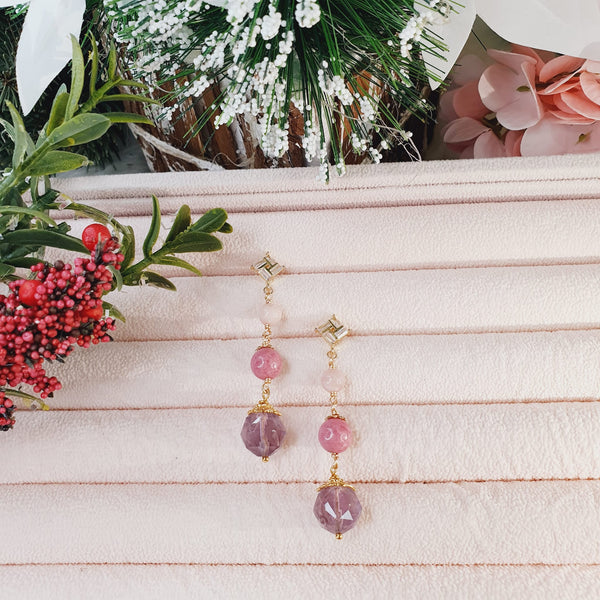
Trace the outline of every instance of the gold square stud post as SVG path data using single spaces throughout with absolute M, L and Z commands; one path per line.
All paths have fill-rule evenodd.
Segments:
M 253 271 L 267 282 L 271 281 L 286 268 L 273 260 L 267 252 L 263 259 L 251 266 L 251 270 Z
M 342 339 L 349 333 L 349 329 L 338 320 L 334 314 L 330 319 L 315 329 L 315 330 L 328 344 L 333 345 L 340 341 Z

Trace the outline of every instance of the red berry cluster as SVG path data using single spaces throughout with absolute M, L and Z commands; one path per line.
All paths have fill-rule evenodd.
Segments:
M 112 340 L 107 331 L 115 330 L 114 319 L 103 316 L 102 295 L 111 289 L 113 276 L 108 266 L 119 269 L 124 255 L 113 252 L 119 246 L 113 238 L 100 235 L 95 232 L 95 241 L 84 244 L 91 250 L 91 258 L 76 258 L 73 265 L 58 261 L 51 266 L 41 262 L 31 267 L 34 279 L 18 280 L 8 284 L 11 292 L 8 296 L 0 295 L 0 386 L 15 387 L 23 383 L 33 386 L 33 391 L 45 399 L 61 388 L 60 382 L 54 377 L 48 377 L 43 367 L 43 361 L 61 361 L 73 351 L 74 344 L 84 347 Z M 5 414 L 1 413 L 3 392 L 0 393 L 0 428 L 10 428 L 14 422 L 6 412 L 10 409 L 11 414 L 14 407 L 4 404 Z M 89 227 L 102 228 L 108 232 L 107 228 L 95 224 Z
M 5 396 L 4 392 L 0 392 L 0 431 L 6 431 L 11 429 L 15 421 L 12 418 L 12 414 L 14 410 L 14 404 L 10 399 Z

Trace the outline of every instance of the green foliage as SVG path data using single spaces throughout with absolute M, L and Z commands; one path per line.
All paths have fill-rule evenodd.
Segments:
M 20 107 L 16 86 L 15 63 L 16 53 L 25 15 L 25 10 L 7 9 L 0 9 L 0 119 L 8 120 L 10 116 L 5 101 L 10 101 L 18 110 Z M 71 80 L 68 69 L 66 67 L 49 86 L 30 114 L 24 117 L 25 129 L 31 134 L 40 131 L 48 119 L 48 113 L 56 100 L 58 89 L 65 89 Z M 111 163 L 118 154 L 126 134 L 125 127 L 114 127 L 109 130 L 101 140 L 95 140 L 85 145 L 84 153 L 92 163 L 104 166 Z M 103 0 L 88 0 L 81 39 L 83 57 L 92 52 L 93 36 L 100 36 L 104 32 Z M 7 164 L 12 148 L 12 142 L 4 129 L 0 133 L 0 165 Z M 122 110 L 121 104 L 107 103 L 99 106 L 99 112 L 108 115 Z M 123 121 L 114 120 L 115 124 Z
M 11 121 L 0 120 L 0 129 L 14 142 L 12 155 L 0 181 L 0 281 L 15 278 L 15 269 L 27 267 L 39 261 L 44 249 L 50 247 L 83 253 L 89 252 L 80 240 L 68 234 L 69 227 L 65 222 L 57 224 L 49 215 L 50 210 L 59 208 L 56 201 L 60 193 L 49 188 L 48 175 L 77 168 L 88 162 L 86 156 L 65 150 L 102 138 L 114 122 L 107 116 L 94 112 L 116 86 L 126 83 L 117 76 L 115 48 L 110 51 L 108 70 L 111 79 L 104 81 L 99 79 L 98 53 L 94 42 L 88 59 L 90 76 L 87 87 L 87 98 L 81 103 L 86 81 L 86 64 L 77 41 L 73 37 L 73 55 L 71 85 L 70 91 L 63 85 L 58 90 L 47 120 L 35 142 L 27 132 L 22 116 L 11 102 L 6 102 Z M 153 196 L 153 215 L 150 228 L 143 245 L 144 259 L 132 265 L 135 255 L 135 239 L 133 229 L 96 208 L 72 202 L 68 207 L 76 213 L 110 226 L 117 236 L 124 258 L 121 271 L 113 270 L 113 287 L 145 283 L 168 289 L 175 289 L 174 285 L 163 277 L 145 269 L 154 264 L 177 266 L 200 274 L 194 266 L 176 257 L 176 253 L 213 251 L 221 249 L 221 241 L 209 234 L 226 226 L 226 213 L 221 208 L 210 211 L 195 223 L 191 222 L 189 206 L 182 207 L 164 245 L 156 250 L 161 220 L 159 201 Z M 145 117 L 121 112 L 117 121 L 146 122 Z M 30 191 L 31 198 L 25 202 L 23 193 Z
M 124 266 L 121 273 L 124 285 L 136 285 L 142 283 L 166 289 L 175 290 L 175 286 L 166 279 L 147 269 L 151 265 L 167 265 L 185 269 L 201 276 L 200 271 L 191 264 L 175 255 L 180 253 L 207 252 L 217 251 L 222 249 L 221 241 L 210 233 L 218 231 L 226 225 L 231 229 L 227 221 L 227 213 L 222 209 L 213 209 L 209 211 L 194 223 L 191 219 L 189 206 L 183 205 L 178 212 L 164 244 L 160 248 L 155 249 L 160 229 L 161 218 L 159 200 L 153 195 L 153 213 L 150 227 L 143 244 L 144 259 L 133 265 Z M 132 238 L 126 243 L 134 245 L 136 241 Z

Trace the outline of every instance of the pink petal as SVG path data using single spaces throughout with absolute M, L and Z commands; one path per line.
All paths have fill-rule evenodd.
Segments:
M 504 143 L 506 154 L 506 156 L 512 157 L 521 156 L 520 145 L 525 131 L 508 131 L 505 137 Z
M 473 159 L 474 157 L 474 148 L 473 144 L 471 144 L 462 151 L 460 155 L 460 159 Z
M 559 123 L 546 117 L 534 126 L 526 130 L 521 141 L 521 152 L 523 156 L 533 156 L 596 152 L 600 151 L 600 122 L 592 125 L 574 125 Z
M 583 92 L 588 99 L 598 105 L 600 105 L 600 81 L 597 75 L 585 71 L 580 74 L 580 81 Z
M 559 111 L 567 115 L 575 116 L 577 117 L 581 117 L 580 113 L 572 109 L 563 99 L 562 94 L 558 94 L 553 96 L 555 105 Z
M 566 91 L 575 87 L 579 84 L 578 78 L 574 78 L 574 74 L 568 74 L 568 75 L 551 84 L 547 87 L 542 90 L 538 90 L 538 95 L 545 95 L 559 93 Z
M 487 53 L 491 57 L 498 63 L 505 66 L 516 73 L 520 73 L 521 69 L 521 65 L 524 61 L 534 65 L 536 64 L 536 59 L 526 55 L 492 49 L 488 49 Z
M 520 73 L 516 73 L 504 65 L 495 64 L 487 68 L 480 78 L 478 86 L 479 94 L 483 103 L 492 111 L 496 111 L 518 99 L 522 92 L 518 92 L 517 88 L 527 83 Z
M 453 102 L 453 98 L 456 93 L 456 89 L 447 91 L 441 95 L 439 105 L 438 113 L 437 117 L 439 122 L 444 123 L 448 123 L 454 120 L 458 117 L 454 109 Z
M 531 57 L 536 61 L 536 73 L 539 73 L 545 62 L 540 56 L 537 51 L 529 47 L 516 44 L 511 44 L 511 49 L 513 53 L 515 53 Z
M 474 158 L 493 158 L 506 156 L 505 149 L 503 144 L 494 133 L 493 131 L 489 130 L 477 138 L 473 147 Z
M 566 124 L 592 124 L 596 122 L 596 120 L 587 118 L 582 116 L 570 113 L 566 113 L 562 111 L 549 110 L 547 114 L 550 115 L 558 121 L 562 122 Z
M 565 104 L 578 113 L 583 116 L 592 119 L 600 120 L 600 106 L 591 101 L 582 94 L 579 94 L 571 92 L 566 92 L 560 95 Z
M 449 124 L 448 128 L 446 130 L 443 138 L 445 143 L 453 144 L 471 141 L 483 133 L 490 129 L 478 121 L 469 117 L 462 117 Z
M 489 113 L 489 109 L 481 101 L 478 91 L 478 82 L 474 80 L 458 88 L 453 95 L 453 108 L 458 117 L 470 117 L 477 120 L 481 119 Z
M 554 109 L 556 108 L 555 101 L 556 95 L 547 95 L 549 96 L 538 95 L 538 96 L 545 108 L 549 108 Z
M 487 65 L 483 61 L 480 57 L 472 54 L 467 54 L 459 58 L 452 70 L 452 83 L 459 85 L 464 85 L 474 80 L 478 80 Z
M 600 61 L 586 60 L 582 66 L 582 70 L 596 74 L 600 74 Z
M 568 56 L 558 56 L 547 63 L 541 70 L 539 74 L 539 80 L 544 83 L 556 76 L 565 73 L 572 73 L 582 66 L 584 59 Z
M 521 62 L 521 75 L 514 74 L 509 69 L 498 66 L 503 71 L 492 71 L 493 67 L 486 70 L 480 80 L 479 89 L 483 102 L 490 108 L 496 111 L 496 117 L 500 124 L 511 130 L 517 130 L 524 129 L 533 125 L 539 121 L 543 113 L 543 106 L 535 90 L 535 64 L 531 62 Z

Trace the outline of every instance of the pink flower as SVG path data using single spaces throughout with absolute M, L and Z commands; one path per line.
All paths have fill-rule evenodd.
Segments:
M 536 68 L 539 68 L 539 61 L 532 56 L 489 49 L 488 54 L 498 62 L 486 69 L 479 80 L 478 89 L 483 104 L 491 111 L 496 113 L 496 118 L 501 125 L 511 130 L 519 130 L 532 126 L 540 120 L 544 111 L 542 103 L 538 96 L 536 88 Z
M 449 124 L 445 130 L 443 139 L 450 149 L 459 153 L 461 158 L 487 158 L 511 156 L 520 156 L 520 143 L 523 132 L 507 131 L 502 140 L 497 136 L 493 129 L 477 120 L 470 117 L 460 117 Z
M 513 53 L 491 50 L 487 53 L 497 62 L 484 69 L 479 77 L 471 79 L 459 76 L 459 86 L 444 95 L 440 103 L 440 120 L 449 122 L 442 130 L 444 142 L 462 157 L 483 157 L 543 155 L 596 152 L 600 151 L 600 62 L 565 56 L 555 56 L 529 48 L 513 45 Z
M 600 152 L 600 122 L 594 122 L 590 124 L 572 124 L 558 119 L 549 113 L 540 122 L 526 130 L 522 136 L 521 147 L 521 155 L 526 156 L 557 155 L 596 152 Z

